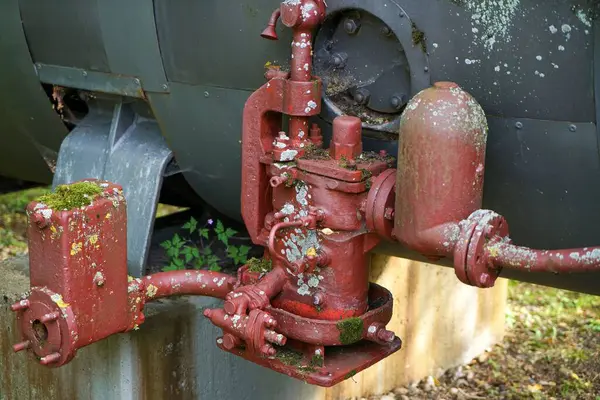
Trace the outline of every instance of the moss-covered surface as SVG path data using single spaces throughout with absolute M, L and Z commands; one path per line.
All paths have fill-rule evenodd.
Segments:
M 56 188 L 55 192 L 44 195 L 36 199 L 39 202 L 44 204 L 49 208 L 57 210 L 69 210 L 90 205 L 96 196 L 102 193 L 102 189 L 96 183 L 90 182 L 79 182 L 68 185 L 61 185 Z
M 323 148 L 318 147 L 313 144 L 311 144 L 305 147 L 305 151 L 302 159 L 317 160 L 326 160 L 330 159 L 330 155 L 328 150 Z
M 356 375 L 357 373 L 357 371 L 355 370 L 353 370 L 351 371 L 345 375 L 345 379 L 349 379 Z
M 313 367 L 323 367 L 324 363 L 324 359 L 323 355 L 315 354 L 312 358 L 310 364 Z
M 271 271 L 273 267 L 272 265 L 272 261 L 264 258 L 260 259 L 256 258 L 250 258 L 247 263 L 248 271 L 251 272 L 262 273 L 266 273 Z
M 337 328 L 340 333 L 339 339 L 341 343 L 345 345 L 350 344 L 357 342 L 362 339 L 363 328 L 364 328 L 362 319 L 354 317 L 356 318 L 349 318 L 341 321 L 336 324 Z
M 416 46 L 420 46 L 423 52 L 425 53 L 427 52 L 426 37 L 425 33 L 419 29 L 415 23 L 413 21 L 412 26 L 412 35 L 413 45 Z

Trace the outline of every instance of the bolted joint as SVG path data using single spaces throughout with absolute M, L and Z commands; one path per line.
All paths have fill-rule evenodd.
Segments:
M 351 18 L 347 18 L 344 22 L 344 29 L 348 34 L 352 35 L 357 33 L 360 28 L 360 20 Z
M 360 88 L 362 89 L 357 89 L 354 94 L 354 100 L 360 105 L 364 105 L 368 103 L 370 99 L 370 92 L 366 89 Z
M 390 102 L 391 106 L 398 110 L 402 108 L 406 102 L 406 95 L 402 94 L 395 94 L 397 95 L 393 95 L 390 99 Z
M 331 58 L 331 63 L 335 68 L 342 69 L 346 66 L 347 61 L 348 57 L 346 53 L 335 53 Z
M 394 219 L 395 213 L 394 209 L 390 207 L 387 207 L 384 212 L 384 218 L 391 221 L 392 220 Z
M 367 330 L 366 339 L 380 344 L 387 344 L 393 342 L 395 338 L 395 333 L 392 331 L 386 329 L 384 324 L 380 322 L 375 322 L 370 325 Z

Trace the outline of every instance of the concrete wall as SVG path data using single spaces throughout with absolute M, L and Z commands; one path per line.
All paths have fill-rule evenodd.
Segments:
M 469 360 L 500 340 L 504 331 L 504 312 L 506 300 L 506 281 L 499 281 L 494 289 L 482 291 L 464 286 L 457 281 L 452 270 L 385 256 L 374 256 L 372 264 L 372 279 L 392 290 L 395 296 L 394 317 L 390 326 L 404 340 L 404 349 L 351 379 L 331 389 L 314 387 L 265 369 L 221 351 L 214 344 L 219 332 L 201 315 L 204 308 L 217 306 L 219 301 L 203 298 L 185 298 L 149 305 L 147 321 L 137 331 L 115 336 L 81 350 L 73 362 L 63 368 L 51 369 L 40 366 L 23 353 L 12 354 L 11 345 L 18 340 L 12 313 L 8 308 L 17 295 L 27 289 L 28 281 L 23 271 L 26 261 L 16 260 L 0 265 L 0 400 L 51 399 L 211 399 L 269 400 L 304 399 L 308 400 L 341 399 L 386 392 L 396 387 Z

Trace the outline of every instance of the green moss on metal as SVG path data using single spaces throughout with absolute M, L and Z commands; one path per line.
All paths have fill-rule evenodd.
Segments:
M 420 46 L 423 52 L 425 53 L 427 52 L 426 37 L 425 33 L 419 29 L 415 23 L 413 21 L 412 26 L 412 33 L 413 45 L 416 46 Z
M 346 374 L 344 378 L 346 379 L 350 379 L 351 378 L 357 374 L 357 371 L 355 370 L 351 370 L 350 372 Z
M 309 144 L 309 145 L 305 147 L 304 152 L 303 159 L 318 160 L 326 160 L 330 159 L 330 155 L 328 150 L 317 146 L 313 144 Z
M 287 365 L 298 367 L 302 365 L 303 358 L 303 354 L 299 352 L 292 350 L 288 348 L 282 348 L 277 349 L 276 359 Z
M 56 188 L 55 192 L 40 196 L 36 201 L 45 204 L 48 208 L 58 210 L 69 210 L 90 205 L 96 196 L 97 197 L 103 190 L 95 183 L 91 182 L 80 182 L 68 185 L 61 185 Z
M 307 373 L 311 373 L 316 371 L 316 369 L 312 362 L 308 365 L 305 365 L 304 360 L 304 356 L 301 352 L 295 351 L 291 349 L 283 347 L 278 347 L 277 350 L 276 359 L 285 364 L 296 368 L 298 372 L 306 374 Z
M 254 258 L 250 258 L 247 263 L 248 271 L 251 272 L 262 273 L 266 273 L 271 271 L 273 267 L 272 265 L 272 261 L 264 258 L 260 259 Z
M 313 367 L 323 367 L 324 363 L 324 359 L 323 355 L 318 354 L 314 354 L 312 358 L 310 364 Z
M 341 343 L 345 345 L 350 344 L 357 342 L 362 339 L 363 325 L 362 319 L 354 317 L 356 318 L 349 318 L 338 322 L 336 326 L 340 333 L 339 339 Z

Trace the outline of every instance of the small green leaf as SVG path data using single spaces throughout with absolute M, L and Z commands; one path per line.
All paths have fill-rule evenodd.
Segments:
M 179 249 L 175 247 L 172 247 L 167 250 L 167 255 L 171 258 L 178 258 L 180 254 L 180 253 Z
M 191 253 L 187 253 L 189 254 L 185 254 L 185 262 L 188 263 L 193 259 L 193 257 Z
M 217 265 L 216 265 L 209 267 L 209 270 L 215 272 L 219 272 L 221 271 L 221 267 Z
M 202 254 L 204 254 L 206 256 L 212 255 L 213 253 L 211 249 L 209 248 L 211 247 L 207 247 L 202 250 Z
M 159 245 L 163 248 L 166 249 L 168 249 L 172 247 L 171 241 L 169 240 L 163 242 Z
M 162 270 L 163 272 L 176 271 L 178 268 L 172 264 L 169 265 L 169 266 L 162 268 Z
M 200 236 L 206 238 L 204 239 L 209 239 L 209 230 L 206 228 L 201 228 L 203 229 L 199 229 L 198 232 Z
M 179 268 L 177 269 L 184 269 L 185 265 L 183 260 L 178 258 L 173 260 L 173 264 Z
M 215 228 L 215 232 L 218 234 L 224 233 L 225 231 L 223 223 L 219 220 L 218 220 Z
M 243 255 L 247 255 L 249 252 L 251 248 L 248 246 L 243 245 L 239 247 L 239 254 Z
M 193 247 L 195 248 L 192 248 L 191 253 L 194 258 L 196 258 L 200 257 L 199 253 L 199 249 L 197 247 Z
M 197 228 L 197 224 L 198 224 L 197 220 L 193 217 L 191 217 L 189 222 L 185 223 L 183 227 L 184 229 L 188 229 L 191 235 Z
M 238 232 L 230 228 L 226 228 L 228 229 L 225 231 L 225 235 L 229 238 L 233 237 L 234 235 L 238 233 Z

